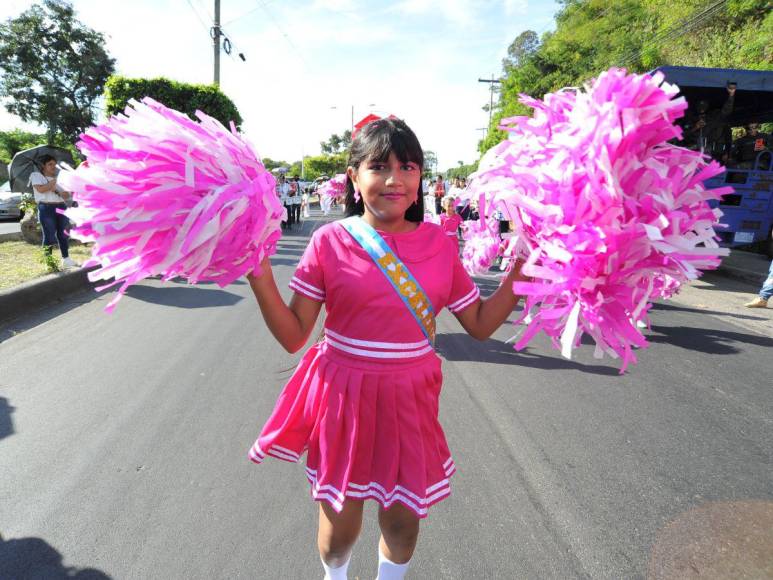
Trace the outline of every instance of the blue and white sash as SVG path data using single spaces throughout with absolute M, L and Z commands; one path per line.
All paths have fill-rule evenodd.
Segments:
M 435 318 L 433 306 L 418 282 L 403 263 L 386 243 L 376 230 L 359 217 L 353 216 L 340 220 L 341 224 L 369 255 L 391 284 L 417 322 L 430 343 L 434 345 L 435 337 Z

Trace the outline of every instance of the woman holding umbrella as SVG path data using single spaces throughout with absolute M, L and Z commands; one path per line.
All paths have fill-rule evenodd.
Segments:
M 69 227 L 69 220 L 57 210 L 66 210 L 66 200 L 71 196 L 57 185 L 56 174 L 56 159 L 49 155 L 43 155 L 40 159 L 41 171 L 31 173 L 30 182 L 33 188 L 35 200 L 38 206 L 38 217 L 43 233 L 42 245 L 49 256 L 53 251 L 54 244 L 58 243 L 62 257 L 62 268 L 78 267 L 76 263 L 69 257 L 69 237 L 66 231 Z

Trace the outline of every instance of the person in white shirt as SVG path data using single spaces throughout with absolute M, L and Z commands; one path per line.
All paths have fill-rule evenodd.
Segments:
M 293 223 L 300 224 L 301 213 L 302 193 L 298 177 L 293 177 L 290 185 L 291 193 L 291 201 L 293 213 Z
M 69 257 L 69 237 L 66 231 L 70 228 L 69 219 L 58 211 L 66 209 L 66 201 L 71 195 L 58 185 L 56 178 L 57 170 L 56 161 L 51 155 L 43 155 L 39 160 L 41 171 L 31 173 L 29 181 L 33 188 L 34 198 L 38 207 L 38 218 L 43 234 L 42 244 L 47 254 L 52 254 L 54 245 L 58 244 L 62 258 L 62 267 L 67 268 L 77 267 L 76 263 Z
M 282 230 L 287 230 L 292 224 L 292 208 L 289 199 L 289 186 L 285 180 L 284 174 L 280 174 L 276 184 L 276 191 L 279 198 L 280 202 L 285 208 L 287 216 L 285 221 L 281 222 Z
M 307 219 L 311 217 L 310 212 L 309 195 L 307 191 L 304 191 L 302 195 L 302 204 L 301 202 L 302 210 L 303 219 Z
M 448 190 L 446 196 L 455 199 L 461 197 L 463 194 L 463 190 L 461 186 L 461 179 L 457 177 L 453 178 L 451 187 Z

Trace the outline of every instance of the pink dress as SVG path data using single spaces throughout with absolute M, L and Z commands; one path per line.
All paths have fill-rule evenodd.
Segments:
M 462 222 L 461 216 L 455 213 L 450 216 L 444 213 L 440 215 L 440 220 L 441 226 L 446 235 L 450 237 L 453 241 L 458 252 L 459 243 L 457 231 Z
M 274 409 L 248 456 L 258 464 L 268 455 L 296 463 L 306 451 L 306 471 L 314 500 L 326 500 L 339 512 L 346 498 L 374 499 L 386 508 L 398 500 L 421 517 L 426 517 L 429 506 L 450 495 L 449 479 L 455 469 L 437 413 L 442 380 L 440 359 L 393 287 L 367 254 L 338 222 L 322 226 L 312 237 L 289 285 L 295 292 L 326 304 L 325 338 L 308 350 L 280 395 Z M 478 301 L 480 292 L 461 265 L 456 249 L 439 225 L 423 223 L 413 232 L 395 234 L 379 232 L 429 296 L 437 315 L 444 306 L 457 313 Z

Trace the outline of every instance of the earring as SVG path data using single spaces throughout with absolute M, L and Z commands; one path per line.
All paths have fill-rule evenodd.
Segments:
M 360 200 L 360 193 L 359 189 L 355 184 L 353 187 L 354 193 L 354 197 L 356 202 L 359 202 Z

